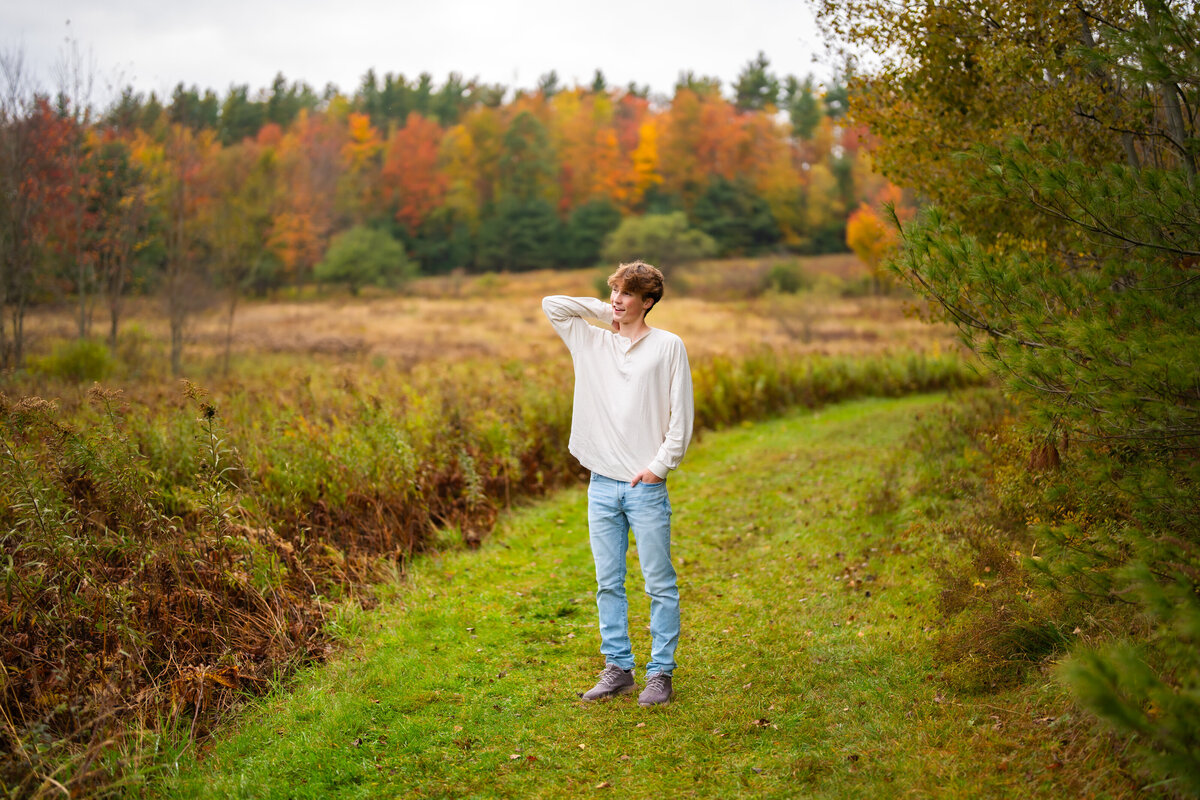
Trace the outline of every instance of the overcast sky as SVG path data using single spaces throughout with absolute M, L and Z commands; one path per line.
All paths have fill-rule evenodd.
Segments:
M 55 66 L 62 63 L 66 38 L 77 41 L 81 55 L 95 64 L 95 101 L 104 105 L 112 95 L 107 87 L 116 83 L 165 96 L 180 82 L 225 93 L 231 84 L 249 84 L 252 90 L 267 87 L 279 71 L 290 81 L 303 80 L 320 92 L 328 82 L 351 94 L 368 68 L 414 77 L 428 71 L 439 86 L 451 71 L 512 87 L 534 88 L 540 75 L 556 69 L 561 85 L 588 84 L 599 67 L 611 85 L 648 84 L 652 92 L 669 94 L 682 70 L 719 78 L 726 92 L 748 61 L 763 50 L 777 74 L 828 76 L 824 48 L 805 0 L 610 0 L 585 4 L 559 0 L 339 0 L 214 0 L 184 3 L 173 0 L 11 0 L 0 3 L 0 49 L 23 52 L 26 67 L 44 90 L 56 86 Z

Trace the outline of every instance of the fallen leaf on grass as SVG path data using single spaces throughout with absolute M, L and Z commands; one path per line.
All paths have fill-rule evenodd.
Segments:
M 358 747 L 362 745 L 363 741 L 362 737 L 357 737 L 351 742 L 352 746 Z
M 636 726 L 637 728 L 641 728 L 646 726 L 646 722 L 639 722 Z
M 521 758 L 520 754 L 510 754 L 509 757 L 510 760 L 516 760 Z
M 611 787 L 611 783 L 607 781 L 603 781 L 595 786 L 595 789 L 602 789 Z
M 625 761 L 630 760 L 630 756 L 626 755 L 621 755 L 618 760 Z
M 580 750 L 586 749 L 586 744 L 582 743 L 581 743 L 577 745 Z

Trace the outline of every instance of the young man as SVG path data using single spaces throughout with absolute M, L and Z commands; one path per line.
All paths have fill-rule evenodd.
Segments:
M 601 647 L 607 663 L 595 687 L 580 696 L 588 701 L 631 692 L 635 687 L 633 672 L 635 662 L 628 630 L 628 604 L 625 592 L 626 556 L 630 528 L 634 534 L 650 604 L 651 652 L 639 703 L 645 707 L 671 701 L 675 651 L 680 631 L 679 595 L 670 554 L 670 507 L 666 483 L 667 474 L 680 464 L 691 438 L 693 423 L 692 381 L 685 346 L 677 335 L 646 325 L 645 316 L 663 295 L 663 276 L 657 268 L 640 261 L 621 265 L 607 280 L 612 291 L 609 304 L 597 299 L 553 296 L 543 299 L 543 310 L 571 353 L 576 376 L 569 450 L 591 474 L 588 496 L 590 542 L 595 564 Z M 605 329 L 587 323 L 591 318 L 611 327 Z

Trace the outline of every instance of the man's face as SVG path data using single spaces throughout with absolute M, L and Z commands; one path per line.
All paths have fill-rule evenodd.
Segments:
M 618 323 L 629 324 L 635 323 L 642 318 L 648 309 L 653 305 L 653 301 L 631 292 L 626 287 L 614 287 L 611 292 L 610 302 L 613 308 L 614 322 Z

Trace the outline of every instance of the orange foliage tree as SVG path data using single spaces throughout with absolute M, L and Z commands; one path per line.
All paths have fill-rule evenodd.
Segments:
M 405 225 L 410 234 L 416 234 L 419 228 L 444 201 L 448 182 L 447 176 L 439 170 L 439 151 L 443 133 L 440 125 L 415 111 L 410 113 L 404 127 L 396 132 L 389 140 L 382 168 L 381 182 L 383 198 L 389 207 L 393 207 L 395 219 Z
M 846 228 L 846 243 L 850 248 L 871 270 L 875 294 L 881 294 L 889 279 L 883 266 L 887 259 L 895 250 L 898 242 L 896 229 L 881 218 L 873 208 L 864 203 L 849 216 Z

